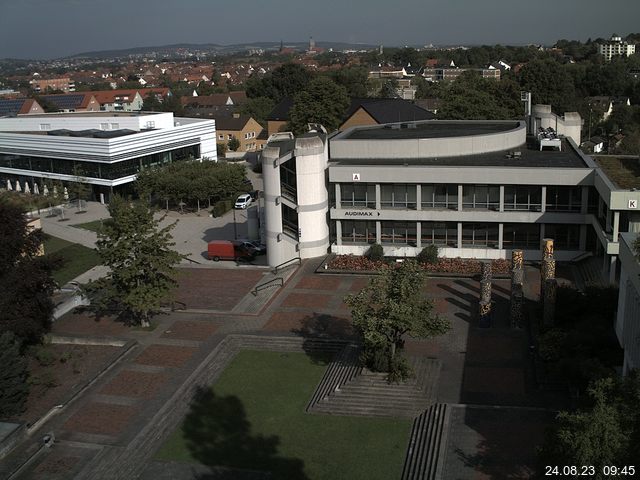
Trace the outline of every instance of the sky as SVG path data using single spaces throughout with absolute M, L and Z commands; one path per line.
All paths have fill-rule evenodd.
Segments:
M 609 37 L 613 32 L 623 35 L 640 31 L 640 0 L 462 0 L 200 0 L 0 0 L 0 58 L 51 59 L 83 52 L 182 43 L 204 43 L 231 44 L 263 41 L 306 42 L 311 35 L 317 42 L 332 41 L 394 46 L 413 45 L 487 44 L 520 45 L 533 43 L 549 45 L 562 38 L 584 41 L 588 38 Z

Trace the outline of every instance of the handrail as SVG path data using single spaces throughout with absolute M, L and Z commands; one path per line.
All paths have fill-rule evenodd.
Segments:
M 272 279 L 259 285 L 254 288 L 255 289 L 251 292 L 255 297 L 259 291 L 273 286 L 277 286 L 282 287 L 284 283 L 284 282 L 283 278 L 279 277 Z M 274 282 L 279 282 L 279 285 L 274 285 Z
M 301 258 L 299 257 L 295 257 L 291 259 L 284 262 L 280 264 L 275 267 L 274 268 L 272 272 L 275 274 L 277 274 L 279 270 L 288 266 L 293 262 L 297 262 L 299 266 L 300 264 L 301 266 Z

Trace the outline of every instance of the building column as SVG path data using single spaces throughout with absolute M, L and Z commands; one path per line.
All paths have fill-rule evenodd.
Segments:
M 375 206 L 376 210 L 380 210 L 381 208 L 381 187 L 379 183 L 375 183 L 375 195 L 376 197 L 375 202 Z M 379 231 L 378 229 L 378 233 L 379 235 Z
M 545 224 L 543 223 L 541 224 L 540 225 L 540 241 L 539 245 L 542 246 L 543 244 L 543 239 L 546 238 L 545 235 Z
M 620 217 L 620 212 L 618 211 L 614 211 L 613 214 L 613 234 L 612 241 L 614 242 L 618 242 Z
M 463 245 L 462 240 L 462 224 L 463 223 L 459 222 L 457 224 L 457 247 L 461 249 Z
M 505 189 L 504 185 L 500 185 L 499 190 L 499 212 L 504 212 L 505 191 Z
M 377 244 L 381 244 L 381 223 L 380 221 L 376 221 L 376 242 Z
M 422 248 L 421 237 L 421 222 L 419 221 L 417 222 L 416 223 L 416 246 L 419 250 L 420 249 Z
M 463 209 L 463 185 L 458 185 L 458 211 L 462 211 Z
M 580 225 L 579 242 L 579 250 L 584 251 L 586 251 L 587 228 L 587 225 Z
M 335 221 L 336 233 L 336 243 L 338 246 L 342 245 L 342 229 L 341 220 L 337 220 Z
M 416 187 L 416 210 L 419 211 L 421 210 L 421 184 L 417 184 Z
M 499 223 L 498 226 L 498 249 L 502 250 L 503 248 L 503 238 L 504 232 L 503 223 Z
M 612 226 L 612 212 L 610 208 L 607 208 L 606 218 L 605 225 L 605 232 L 609 230 Z
M 611 255 L 609 269 L 609 283 L 611 284 L 615 284 L 616 276 L 616 272 L 617 256 L 615 255 Z
M 542 186 L 541 189 L 541 211 L 542 213 L 546 212 L 546 202 L 547 192 L 547 188 L 546 186 Z
M 335 185 L 335 208 L 337 209 L 341 209 L 341 186 L 338 182 Z
M 586 214 L 588 213 L 589 191 L 589 187 L 587 186 L 583 186 L 582 189 L 581 208 L 580 213 L 582 214 Z

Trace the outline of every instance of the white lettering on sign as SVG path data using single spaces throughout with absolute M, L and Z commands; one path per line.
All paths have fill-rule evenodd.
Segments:
M 359 183 L 360 179 L 360 174 L 358 173 L 353 173 L 352 176 L 352 178 L 354 182 L 358 181 Z
M 634 199 L 630 199 L 629 201 L 628 199 L 628 208 L 631 209 L 637 209 L 638 201 Z

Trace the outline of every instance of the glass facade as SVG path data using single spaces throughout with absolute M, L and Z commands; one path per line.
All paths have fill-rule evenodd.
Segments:
M 376 242 L 376 222 L 360 221 L 342 221 L 342 243 L 371 244 Z
M 542 207 L 542 190 L 541 186 L 511 185 L 504 186 L 504 211 L 541 211 Z
M 541 240 L 540 235 L 540 224 L 530 224 L 518 223 L 514 224 L 506 223 L 503 226 L 503 248 L 508 249 L 539 249 Z
M 569 186 L 547 186 L 546 211 L 569 212 L 580 212 L 582 200 L 582 187 L 580 186 L 573 187 Z
M 417 235 L 416 222 L 406 222 L 384 221 L 381 224 L 381 244 L 399 244 L 413 246 L 417 246 Z
M 340 190 L 342 208 L 355 207 L 361 207 L 375 209 L 376 205 L 376 194 L 375 192 L 376 188 L 374 184 L 342 184 Z
M 381 184 L 380 188 L 381 192 L 381 207 L 383 208 L 416 209 L 416 184 Z
M 499 186 L 491 185 L 463 185 L 463 209 L 499 210 L 500 200 L 500 190 Z
M 545 224 L 545 238 L 554 238 L 554 248 L 558 250 L 579 250 L 579 243 L 580 225 L 552 224 Z
M 499 224 L 495 223 L 463 223 L 462 232 L 462 247 L 479 247 L 498 248 L 498 242 Z
M 426 245 L 431 244 L 435 245 L 453 247 L 457 247 L 457 222 L 421 222 L 421 244 Z
M 457 210 L 458 206 L 458 186 L 454 184 L 446 184 L 434 185 L 426 184 L 421 186 L 421 205 L 422 209 L 450 209 Z
M 42 157 L 7 154 L 0 154 L 0 167 L 19 169 L 54 174 L 74 175 L 74 171 L 80 171 L 84 177 L 112 180 L 136 174 L 142 169 L 183 160 L 200 158 L 200 145 L 190 146 L 113 163 L 93 162 Z
M 297 240 L 299 232 L 298 221 L 298 216 L 297 212 L 293 209 L 282 203 L 282 212 L 283 232 L 289 236 Z
M 280 165 L 281 192 L 283 196 L 295 202 L 297 201 L 297 187 L 296 164 L 295 158 Z

